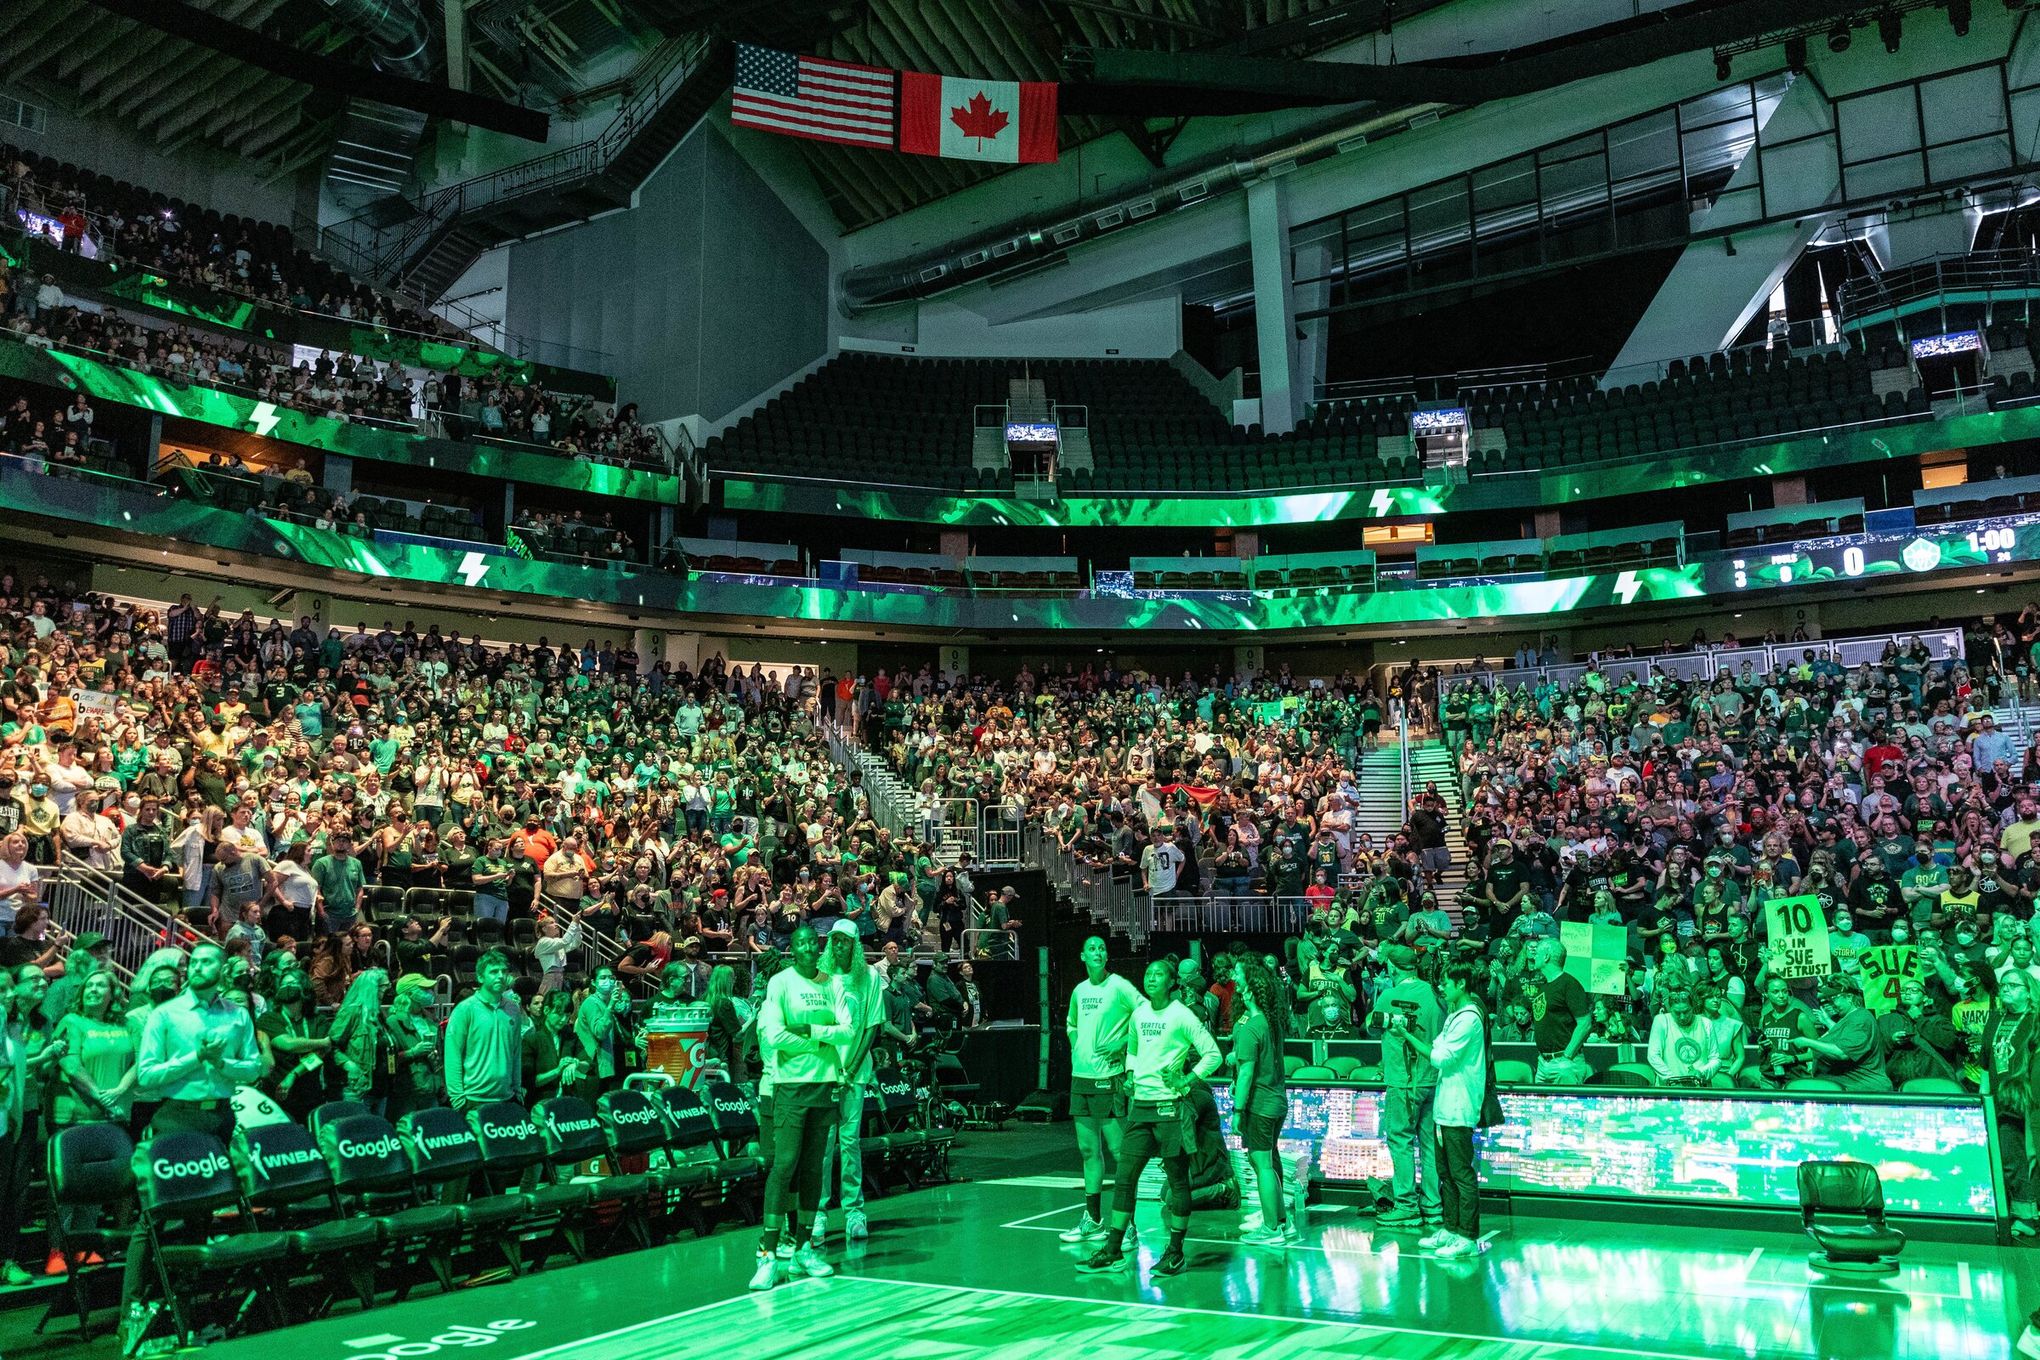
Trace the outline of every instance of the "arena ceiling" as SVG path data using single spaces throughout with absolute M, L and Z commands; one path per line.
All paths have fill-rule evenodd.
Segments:
M 0 4 L 0 70 L 23 95 L 40 96 L 80 120 L 117 123 L 165 153 L 197 143 L 288 173 L 322 155 L 330 145 L 331 108 L 307 107 L 310 88 L 103 10 L 87 0 L 38 0 L 31 4 Z M 193 6 L 223 19 L 288 40 L 306 52 L 333 55 L 355 40 L 302 0 L 190 0 Z
M 602 89 L 588 73 L 616 49 L 694 30 L 896 68 L 984 75 L 996 79 L 1056 79 L 1065 49 L 1081 47 L 1305 57 L 1446 0 L 835 0 L 465 0 L 470 89 L 508 101 L 554 111 Z M 0 5 L 0 67 L 11 86 L 86 121 L 116 121 L 165 153 L 206 146 L 286 175 L 316 161 L 332 147 L 340 100 L 246 62 L 135 22 L 89 0 Z M 931 158 L 892 156 L 804 141 L 798 147 L 847 230 L 898 215 L 998 173 L 997 168 Z M 318 55 L 365 62 L 367 47 L 317 0 L 188 0 L 191 8 Z M 1177 128 L 1171 120 L 1076 115 L 1063 120 L 1065 149 L 1104 135 L 1126 135 L 1158 164 Z M 441 54 L 441 0 L 424 0 Z
M 821 55 L 899 69 L 979 75 L 992 79 L 1055 80 L 1069 48 L 1117 48 L 1283 58 L 1305 58 L 1447 0 L 1062 0 L 876 0 L 848 6 L 821 6 L 806 34 L 780 1 L 778 27 Z M 885 154 L 806 141 L 797 144 L 841 225 L 850 230 L 896 216 L 1002 172 L 999 168 L 971 162 Z M 1066 115 L 1061 124 L 1064 151 L 1103 135 L 1124 134 L 1159 165 L 1177 128 L 1172 120 Z M 759 5 L 712 0 L 665 0 L 658 9 L 730 37 L 741 38 Z

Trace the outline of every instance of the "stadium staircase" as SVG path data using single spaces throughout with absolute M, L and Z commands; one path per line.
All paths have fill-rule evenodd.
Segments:
M 412 298 L 439 299 L 485 249 L 630 205 L 636 190 L 727 90 L 735 67 L 731 45 L 694 32 L 660 44 L 628 77 L 630 92 L 607 128 L 595 139 L 431 192 L 412 202 L 397 197 L 376 203 L 372 212 L 321 234 L 321 252 L 348 271 Z
M 1446 843 L 1451 853 L 1452 865 L 1436 887 L 1439 903 L 1451 914 L 1456 925 L 1459 921 L 1458 895 L 1467 880 L 1468 848 L 1464 832 L 1464 802 L 1454 756 L 1444 742 L 1427 740 L 1412 747 L 1410 753 L 1411 795 L 1422 792 L 1427 784 L 1435 784 L 1446 805 Z

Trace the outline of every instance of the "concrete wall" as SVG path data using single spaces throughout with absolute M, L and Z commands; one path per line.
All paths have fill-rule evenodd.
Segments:
M 41 97 L 10 88 L 7 93 L 49 109 L 45 131 L 40 134 L 10 126 L 0 131 L 0 139 L 100 174 L 216 210 L 283 225 L 290 225 L 298 186 L 297 177 L 265 184 L 265 168 L 195 147 L 167 155 L 152 142 L 135 136 L 117 122 L 79 119 Z
M 880 327 L 875 335 L 865 335 L 858 322 L 850 322 L 840 348 L 951 357 L 1103 358 L 1167 358 L 1181 349 L 1181 304 L 1178 296 L 1172 293 L 1136 301 L 1051 316 L 996 323 L 969 308 L 937 300 L 908 310 L 913 323 L 905 339 L 893 327 Z
M 613 355 L 620 391 L 651 419 L 696 414 L 714 416 L 741 404 L 827 351 L 830 337 L 829 254 L 711 124 L 693 132 L 640 191 L 635 208 L 510 246 L 504 320 L 510 333 Z

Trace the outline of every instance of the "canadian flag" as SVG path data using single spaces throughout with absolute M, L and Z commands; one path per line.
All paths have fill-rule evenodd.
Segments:
M 1002 163 L 1051 162 L 1057 159 L 1057 85 L 1052 82 L 1007 82 L 916 72 L 901 73 L 899 149 L 906 153 Z

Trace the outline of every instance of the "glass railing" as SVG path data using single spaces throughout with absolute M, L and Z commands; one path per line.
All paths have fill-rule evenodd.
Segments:
M 95 356 L 0 340 L 0 375 L 67 391 L 82 391 L 95 401 L 126 405 L 344 456 L 625 498 L 677 505 L 685 499 L 684 479 L 677 474 L 624 467 L 576 458 L 554 448 L 501 441 L 487 444 L 458 441 L 379 425 L 336 420 L 239 393 L 148 374 L 115 365 Z
M 46 240 L 11 231 L 9 255 L 31 274 L 52 273 L 66 292 L 106 299 L 120 306 L 282 344 L 300 345 L 414 368 L 479 377 L 497 377 L 523 385 L 604 400 L 614 400 L 613 357 L 599 350 L 575 351 L 573 361 L 542 362 L 524 351 L 537 349 L 538 342 L 503 335 L 505 352 L 498 352 L 455 330 L 428 331 L 300 307 L 227 284 L 208 285 L 170 280 L 153 264 L 63 253 Z
M 598 561 L 553 562 L 491 545 L 447 546 L 398 534 L 364 539 L 257 507 L 233 512 L 126 479 L 53 476 L 14 459 L 0 470 L 0 501 L 18 516 L 43 516 L 130 531 L 148 545 L 173 540 L 351 572 L 365 579 L 396 579 L 451 589 L 482 589 L 692 613 L 978 630 L 1166 628 L 1264 633 L 1289 629 L 1441 627 L 1473 618 L 1539 618 L 1583 611 L 1642 609 L 1672 603 L 1734 608 L 1782 589 L 1895 582 L 1957 584 L 1955 573 L 2002 575 L 2008 565 L 2040 562 L 2040 510 L 1922 528 L 1906 510 L 1878 512 L 1864 532 L 1688 555 L 1682 563 L 1657 567 L 1610 565 L 1573 574 L 1506 578 L 1473 576 L 1421 581 L 1393 577 L 1303 591 L 1269 586 L 1225 591 L 1119 587 L 1035 593 L 834 582 L 809 573 L 779 575 L 687 574 Z

